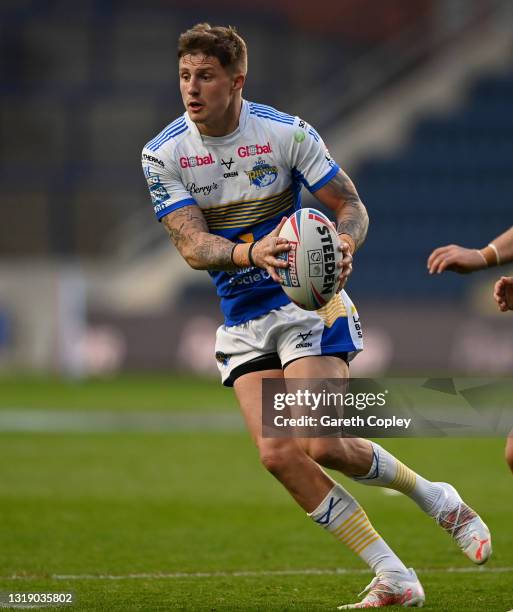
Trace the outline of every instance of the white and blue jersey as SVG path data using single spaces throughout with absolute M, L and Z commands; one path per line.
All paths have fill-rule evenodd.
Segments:
M 283 216 L 288 216 L 301 206 L 301 189 L 303 185 L 313 193 L 335 176 L 340 167 L 331 159 L 321 138 L 313 128 L 301 119 L 278 111 L 269 106 L 243 101 L 239 124 L 235 132 L 223 137 L 202 136 L 186 113 L 169 125 L 143 148 L 142 163 L 152 199 L 155 213 L 158 219 L 184 206 L 200 206 L 210 232 L 236 242 L 250 242 L 260 239 L 274 229 Z M 262 269 L 250 267 L 232 272 L 210 271 L 220 298 L 226 326 L 239 325 L 290 303 L 289 299 L 278 284 Z

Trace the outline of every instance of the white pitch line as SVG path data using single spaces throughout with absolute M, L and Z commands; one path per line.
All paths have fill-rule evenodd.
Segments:
M 306 569 L 272 570 L 253 570 L 205 572 L 144 573 L 136 573 L 123 575 L 93 574 L 84 574 L 80 575 L 70 574 L 54 574 L 49 576 L 33 575 L 15 575 L 8 577 L 0 577 L 0 580 L 33 580 L 37 579 L 70 580 L 118 580 L 141 579 L 168 579 L 234 577 L 251 577 L 311 575 L 334 575 L 367 574 L 372 573 L 367 569 L 350 569 L 340 568 L 331 569 L 310 568 Z M 469 567 L 429 568 L 415 569 L 420 574 L 449 573 L 508 573 L 513 572 L 513 567 L 496 567 L 486 568 L 482 566 L 472 566 Z

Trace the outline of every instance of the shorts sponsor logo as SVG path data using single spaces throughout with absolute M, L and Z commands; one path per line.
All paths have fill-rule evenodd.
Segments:
M 359 338 L 362 338 L 363 336 L 362 330 L 359 317 L 355 315 L 354 314 L 352 318 L 354 325 L 355 329 Z
M 214 191 L 218 189 L 219 185 L 214 182 L 208 185 L 203 186 L 199 186 L 193 182 L 189 182 L 186 186 L 186 190 L 192 195 L 196 195 L 200 194 L 206 197 L 210 195 Z
M 180 157 L 179 161 L 181 168 L 192 168 L 197 167 L 214 164 L 215 161 L 211 153 L 206 156 L 200 156 Z
M 271 143 L 269 141 L 264 145 L 257 144 L 246 146 L 242 146 L 237 149 L 238 157 L 244 158 L 252 156 L 272 153 Z
M 267 187 L 276 181 L 278 174 L 278 168 L 273 165 L 269 165 L 264 159 L 260 158 L 250 171 L 244 171 L 247 174 L 250 184 L 256 186 L 258 190 Z
M 312 332 L 311 330 L 306 333 L 298 333 L 297 338 L 301 338 L 301 342 L 297 343 L 295 349 L 304 348 L 311 348 L 313 344 L 311 343 L 313 342 L 308 342 L 308 339 L 312 336 Z
M 165 166 L 164 162 L 156 157 L 143 153 L 142 156 L 143 161 L 159 165 L 160 167 L 164 168 Z

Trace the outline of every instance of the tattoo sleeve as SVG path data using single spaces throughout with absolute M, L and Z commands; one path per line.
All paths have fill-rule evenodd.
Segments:
M 192 268 L 200 270 L 235 270 L 236 267 L 231 260 L 232 247 L 234 243 L 224 238 L 210 233 L 205 219 L 199 207 L 192 205 L 180 208 L 164 217 L 162 221 L 177 249 Z
M 367 211 L 361 200 L 353 183 L 347 174 L 341 170 L 330 181 L 315 194 L 325 204 L 330 208 L 335 211 L 337 218 L 337 229 L 338 233 L 345 233 L 350 235 L 354 240 L 357 249 L 363 243 L 367 233 L 369 221 Z

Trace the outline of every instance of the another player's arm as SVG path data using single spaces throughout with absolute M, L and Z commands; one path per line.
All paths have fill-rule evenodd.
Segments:
M 479 249 L 471 249 L 452 244 L 440 247 L 434 250 L 428 258 L 427 266 L 430 274 L 439 274 L 445 271 L 452 271 L 460 273 L 470 273 L 482 269 L 513 262 L 513 227 L 512 227 L 496 238 L 486 247 Z
M 335 213 L 337 221 L 337 231 L 341 240 L 340 248 L 344 254 L 343 260 L 339 266 L 341 270 L 339 277 L 340 282 L 339 289 L 343 287 L 352 271 L 352 255 L 363 243 L 366 237 L 369 223 L 369 218 L 365 207 L 361 200 L 353 183 L 347 174 L 340 169 L 337 174 L 325 185 L 314 193 L 316 198 Z
M 275 255 L 290 248 L 287 241 L 277 237 L 279 231 L 284 220 L 269 234 L 256 243 L 250 253 L 251 243 L 235 243 L 222 237 L 209 232 L 207 223 L 201 210 L 198 206 L 193 205 L 180 208 L 163 217 L 162 221 L 176 247 L 189 265 L 195 270 L 221 270 L 230 271 L 242 267 L 254 265 L 267 269 L 275 281 L 280 282 L 280 277 L 275 273 L 274 267 L 287 267 L 286 262 L 276 259 Z

